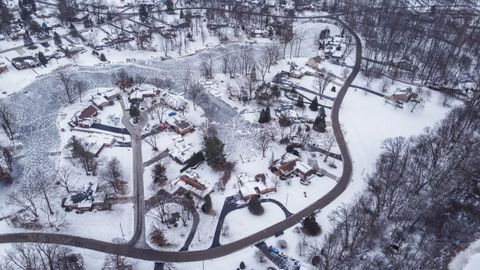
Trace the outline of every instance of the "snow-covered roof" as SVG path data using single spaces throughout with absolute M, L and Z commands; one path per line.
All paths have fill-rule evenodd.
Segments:
M 292 161 L 296 161 L 300 158 L 299 157 L 290 153 L 285 153 L 282 157 L 281 162 L 283 163 Z
M 141 91 L 137 90 L 136 90 L 130 94 L 130 99 L 133 100 L 139 100 L 143 99 L 143 95 Z
M 106 105 L 109 104 L 110 101 L 103 96 L 95 95 L 94 97 L 93 95 L 91 100 L 94 105 L 98 107 L 101 107 Z
M 310 166 L 300 161 L 297 161 L 295 166 L 295 170 L 296 169 L 302 173 L 306 174 L 307 173 L 308 173 L 314 169 Z

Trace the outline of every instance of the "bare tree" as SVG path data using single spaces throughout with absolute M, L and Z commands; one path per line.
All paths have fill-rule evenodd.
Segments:
M 133 86 L 134 81 L 132 77 L 123 69 L 121 69 L 121 70 L 117 72 L 112 74 L 112 79 L 113 83 L 119 87 L 122 91 L 124 91 L 128 88 Z
M 203 76 L 207 79 L 212 79 L 213 77 L 213 66 L 212 59 L 209 55 L 208 57 L 203 59 L 201 63 L 201 67 L 200 68 Z
M 13 127 L 14 120 L 14 116 L 11 109 L 9 105 L 5 104 L 0 104 L 0 122 L 5 133 L 10 140 L 13 140 L 14 138 L 15 133 Z
M 190 85 L 188 92 L 188 96 L 192 102 L 193 104 L 194 110 L 196 110 L 197 106 L 202 104 L 203 103 L 207 100 L 207 97 L 205 91 L 204 86 L 199 83 L 195 83 L 195 84 Z
M 276 133 L 273 129 L 266 127 L 268 128 L 264 128 L 257 130 L 255 135 L 258 147 L 261 149 L 262 153 L 262 157 L 265 158 L 265 153 L 268 148 L 269 148 L 270 144 L 274 141 Z
M 158 151 L 157 138 L 158 140 L 159 135 L 160 134 L 154 131 L 148 136 L 144 139 L 146 143 L 150 145 L 154 151 Z
M 187 95 L 187 92 L 189 88 L 192 83 L 193 80 L 192 75 L 193 75 L 190 68 L 186 68 L 188 69 L 183 73 L 182 79 L 182 83 L 184 92 L 184 97 L 188 96 Z
M 33 243 L 26 244 L 22 243 L 20 244 L 13 244 L 11 249 L 7 250 L 6 255 L 4 258 L 5 268 L 9 270 L 12 269 L 43 269 L 56 270 L 65 269 L 78 270 L 83 269 L 83 257 L 79 254 L 74 254 L 70 248 L 64 247 L 57 245 L 38 243 Z
M 82 97 L 83 93 L 85 93 L 87 89 L 87 84 L 85 82 L 78 80 L 77 80 L 73 82 L 73 86 L 74 92 L 78 95 L 80 103 L 81 101 L 82 103 Z
M 67 72 L 63 71 L 59 71 L 57 74 L 58 77 L 63 88 L 67 103 L 73 103 L 74 99 L 74 91 L 72 81 L 72 76 L 71 74 L 67 74 Z
M 323 133 L 321 140 L 321 144 L 325 151 L 330 152 L 331 149 L 334 145 L 336 141 L 336 139 L 334 133 L 329 129 L 327 129 L 327 132 Z M 330 155 L 326 154 L 324 160 L 325 163 Z
M 116 158 L 112 158 L 106 165 L 103 171 L 100 176 L 104 183 L 105 183 L 105 187 L 109 193 L 119 194 L 124 195 L 127 191 L 127 183 L 124 179 L 124 175 L 120 166 L 120 161 Z
M 30 180 L 30 185 L 39 192 L 39 193 L 43 198 L 48 208 L 49 214 L 53 216 L 54 212 L 51 205 L 50 198 L 50 193 L 54 190 L 55 186 L 54 179 L 55 181 L 54 176 L 51 176 L 47 175 L 43 172 L 37 169 L 31 175 Z
M 20 186 L 17 190 L 9 194 L 8 203 L 19 207 L 28 213 L 32 215 L 36 220 L 39 216 L 37 204 L 37 200 L 39 193 L 33 186 L 28 185 L 24 185 Z

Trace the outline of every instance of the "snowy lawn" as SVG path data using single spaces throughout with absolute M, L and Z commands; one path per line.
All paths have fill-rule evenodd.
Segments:
M 220 239 L 220 243 L 224 244 L 238 240 L 262 230 L 276 223 L 285 219 L 285 214 L 278 206 L 269 202 L 263 203 L 264 213 L 258 216 L 254 215 L 249 212 L 248 207 L 236 210 L 229 213 L 225 219 L 222 230 L 227 233 L 222 233 Z

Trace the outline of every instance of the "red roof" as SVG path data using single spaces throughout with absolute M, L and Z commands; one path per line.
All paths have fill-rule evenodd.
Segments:
M 208 188 L 197 180 L 198 179 L 191 178 L 185 175 L 182 175 L 180 178 L 180 180 L 189 185 L 197 189 L 202 191 L 207 189 Z
M 80 113 L 79 118 L 83 119 L 86 118 L 90 118 L 96 115 L 97 113 L 97 108 L 92 105 L 91 105 L 86 108 Z

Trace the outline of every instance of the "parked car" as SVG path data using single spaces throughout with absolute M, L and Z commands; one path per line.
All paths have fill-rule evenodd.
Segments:
M 307 179 L 301 179 L 300 182 L 302 185 L 310 185 L 311 183 L 311 181 Z
M 271 246 L 269 246 L 269 251 L 276 254 L 279 254 L 280 252 L 278 249 L 278 248 Z

